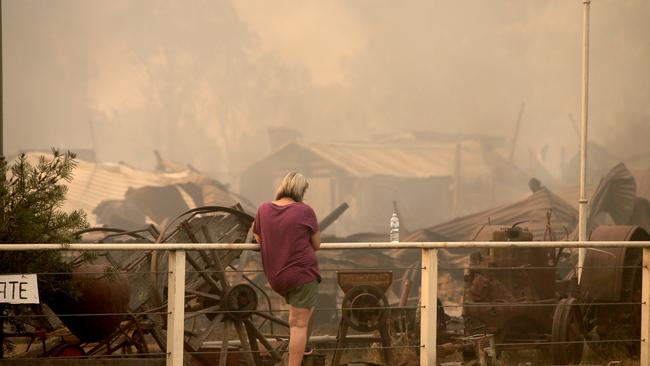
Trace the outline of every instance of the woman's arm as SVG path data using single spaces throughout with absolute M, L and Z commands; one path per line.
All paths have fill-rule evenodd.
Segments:
M 318 250 L 320 248 L 321 242 L 320 231 L 317 231 L 312 234 L 311 233 L 310 240 L 311 244 L 314 250 Z
M 253 233 L 256 241 L 258 244 L 262 244 L 262 240 L 261 236 L 255 233 Z

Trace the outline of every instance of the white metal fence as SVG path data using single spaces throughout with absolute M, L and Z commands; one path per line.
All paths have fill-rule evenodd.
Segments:
M 583 248 L 606 248 L 617 247 L 642 248 L 642 278 L 640 340 L 640 365 L 650 365 L 650 242 L 593 242 L 412 242 L 390 243 L 326 243 L 321 245 L 321 250 L 368 249 L 409 249 L 421 251 L 420 336 L 420 366 L 436 366 L 438 275 L 438 249 L 445 248 Z M 196 250 L 259 250 L 258 244 L 198 244 L 194 243 L 184 244 L 145 244 L 141 243 L 125 244 L 107 243 L 98 244 L 0 244 L 0 251 L 62 250 L 67 251 L 137 251 L 141 250 L 168 251 L 168 285 L 167 298 L 168 302 L 167 315 L 166 363 L 170 366 L 179 366 L 183 364 L 184 343 L 185 299 L 186 252 Z

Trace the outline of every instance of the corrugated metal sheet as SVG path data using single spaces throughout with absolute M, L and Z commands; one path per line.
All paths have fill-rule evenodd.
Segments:
M 639 168 L 630 168 L 631 174 L 634 178 L 636 182 L 636 196 L 650 199 L 650 168 L 646 166 Z M 573 206 L 578 208 L 579 186 L 571 186 L 555 190 L 559 195 Z M 587 183 L 586 192 L 587 197 L 592 197 L 594 194 L 598 185 L 594 183 Z M 650 167 L 650 162 L 648 164 Z
M 181 183 L 196 182 L 204 178 L 191 170 L 169 173 L 161 173 L 134 169 L 123 164 L 109 163 L 98 163 L 79 160 L 78 165 L 74 172 L 74 178 L 68 185 L 67 199 L 63 206 L 63 210 L 74 210 L 83 209 L 88 215 L 88 219 L 92 226 L 96 224 L 92 211 L 101 202 L 105 200 L 119 200 L 124 199 L 126 191 L 130 188 L 139 188 L 147 186 L 163 186 Z M 39 153 L 28 153 L 27 157 L 31 163 L 37 162 L 40 157 L 51 155 Z
M 521 226 L 526 227 L 533 233 L 534 240 L 543 240 L 546 227 L 546 213 L 552 209 L 551 228 L 557 240 L 565 239 L 567 232 L 570 233 L 577 224 L 577 210 L 565 201 L 544 187 L 542 188 L 522 201 L 462 217 L 437 225 L 433 226 L 411 236 L 407 241 L 415 240 L 421 237 L 426 237 L 428 232 L 432 234 L 442 235 L 450 240 L 456 241 L 471 240 L 471 236 L 480 226 L 490 223 L 494 225 L 511 225 L 515 223 L 525 221 Z
M 316 155 L 356 177 L 370 177 L 378 175 L 419 178 L 437 176 L 456 176 L 456 144 L 422 145 L 387 144 L 345 143 L 315 143 L 300 141 L 290 143 L 282 147 L 276 153 L 281 154 L 283 150 L 303 149 Z M 479 142 L 473 141 L 466 141 L 461 144 L 461 175 L 468 179 L 484 176 L 489 173 L 491 164 L 486 158 Z
M 620 225 L 629 224 L 635 205 L 637 187 L 635 179 L 632 174 L 623 163 L 619 163 L 610 170 L 608 174 L 601 178 L 599 184 L 594 193 L 589 199 L 588 212 L 588 232 L 598 224 L 597 216 L 602 212 L 607 212 L 616 225 Z
M 637 196 L 643 197 L 650 200 L 650 167 L 645 169 L 633 170 L 633 175 L 635 176 L 637 183 Z

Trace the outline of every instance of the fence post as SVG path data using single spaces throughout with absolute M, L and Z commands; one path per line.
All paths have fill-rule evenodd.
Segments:
M 642 301 L 641 322 L 641 342 L 640 361 L 640 365 L 650 365 L 650 248 L 644 246 L 643 251 L 642 285 L 642 296 L 641 303 Z
M 184 328 L 185 264 L 185 251 L 181 250 L 173 250 L 169 251 L 168 262 L 168 310 L 167 329 L 167 353 L 166 366 L 183 366 Z
M 437 296 L 438 274 L 437 249 L 422 249 L 421 255 L 422 259 L 421 284 L 421 300 L 422 310 L 421 308 L 420 340 L 422 348 L 420 350 L 420 366 L 436 366 L 436 360 L 437 322 Z

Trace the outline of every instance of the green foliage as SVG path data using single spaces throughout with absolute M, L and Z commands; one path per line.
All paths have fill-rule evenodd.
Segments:
M 29 164 L 26 155 L 21 155 L 11 167 L 9 173 L 6 161 L 1 163 L 0 171 L 5 177 L 4 181 L 0 187 L 0 204 L 2 211 L 0 218 L 0 242 L 7 243 L 68 243 L 74 241 L 74 232 L 88 226 L 84 213 L 80 211 L 66 213 L 61 210 L 68 188 L 62 183 L 71 181 L 74 168 L 76 167 L 75 155 L 71 153 L 62 154 L 57 150 L 53 150 L 53 156 L 51 160 L 42 155 L 36 165 Z
M 35 163 L 30 163 L 25 155 L 19 156 L 13 164 L 9 165 L 3 158 L 0 162 L 0 243 L 69 243 L 76 240 L 74 233 L 89 226 L 84 211 L 63 212 L 62 208 L 67 191 L 65 183 L 71 181 L 76 163 L 74 154 L 69 152 L 64 154 L 53 148 L 51 157 L 42 157 Z M 61 251 L 50 250 L 48 251 L 32 251 L 0 252 L 0 273 L 37 273 L 40 297 L 42 302 L 46 302 L 58 293 L 73 293 L 69 274 L 75 264 L 63 256 Z M 20 312 L 18 307 L 13 307 L 12 313 Z

